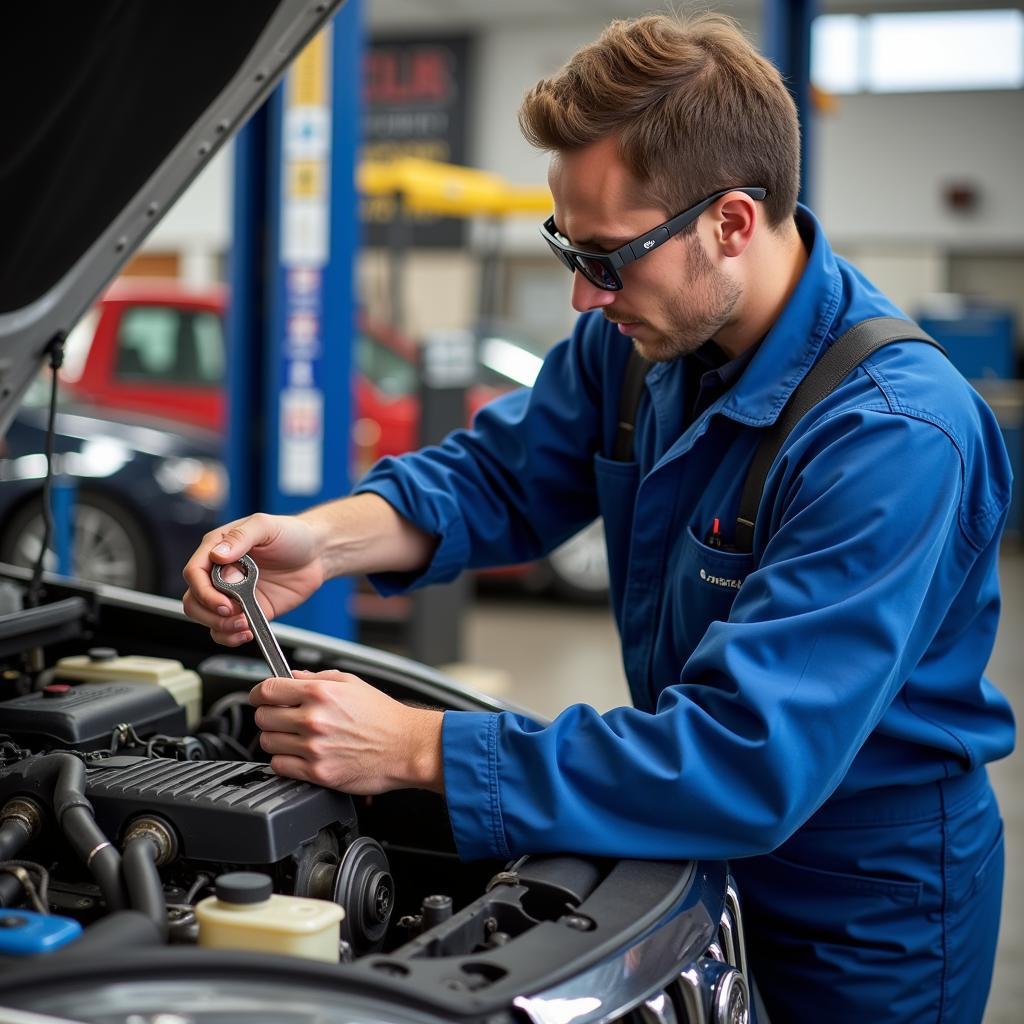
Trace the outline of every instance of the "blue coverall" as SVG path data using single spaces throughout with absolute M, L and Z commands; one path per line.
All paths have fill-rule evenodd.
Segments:
M 768 475 L 751 556 L 703 542 L 716 517 L 727 540 L 756 443 L 823 349 L 865 317 L 904 315 L 831 248 L 813 215 L 801 206 L 796 220 L 810 256 L 789 303 L 732 385 L 689 423 L 683 400 L 693 359 L 658 364 L 650 371 L 638 413 L 634 462 L 610 461 L 623 374 L 631 343 L 597 312 L 581 315 L 570 338 L 552 349 L 533 388 L 502 396 L 440 446 L 379 463 L 356 489 L 375 492 L 440 541 L 424 573 L 374 577 L 384 593 L 451 579 L 463 569 L 521 562 L 547 553 L 600 513 L 606 525 L 613 608 L 633 703 L 605 714 L 574 705 L 545 727 L 513 713 L 446 713 L 443 724 L 444 778 L 458 852 L 466 858 L 560 851 L 659 859 L 728 858 L 739 881 L 754 972 L 770 1013 L 778 1020 L 881 1021 L 980 1021 L 994 956 L 1002 881 L 1002 825 L 983 765 L 1012 750 L 1014 727 L 1010 705 L 984 676 L 998 619 L 997 548 L 1010 497 L 1011 475 L 997 424 L 986 405 L 938 350 L 918 342 L 896 343 L 873 354 L 795 427 Z

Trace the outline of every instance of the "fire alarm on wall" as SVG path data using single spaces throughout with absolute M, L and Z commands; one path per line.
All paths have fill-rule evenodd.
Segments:
M 974 213 L 980 204 L 980 195 L 977 186 L 971 182 L 960 181 L 947 183 L 943 189 L 943 198 L 946 206 L 955 213 Z

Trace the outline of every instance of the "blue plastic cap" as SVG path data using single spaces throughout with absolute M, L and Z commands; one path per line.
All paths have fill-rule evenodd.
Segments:
M 74 919 L 53 915 L 46 915 L 23 909 L 1 909 L 0 914 L 0 955 L 13 956 L 30 956 L 53 951 L 78 938 L 82 932 L 82 925 Z

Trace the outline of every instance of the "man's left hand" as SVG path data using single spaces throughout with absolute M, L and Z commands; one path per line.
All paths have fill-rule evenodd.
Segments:
M 410 707 L 391 698 L 352 674 L 333 671 L 295 673 L 295 679 L 271 678 L 257 684 L 250 693 L 250 703 L 256 706 L 255 723 L 261 729 L 260 746 L 271 755 L 271 767 L 276 773 L 356 795 L 369 795 L 412 786 L 443 793 L 443 768 L 441 754 L 442 712 Z

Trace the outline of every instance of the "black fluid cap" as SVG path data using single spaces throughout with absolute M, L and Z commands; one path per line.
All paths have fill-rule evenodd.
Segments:
M 118 652 L 115 648 L 109 647 L 91 647 L 87 653 L 90 660 L 96 662 L 104 662 L 118 659 Z
M 215 885 L 215 894 L 218 899 L 225 902 L 237 904 L 255 904 L 269 899 L 273 892 L 272 879 L 266 874 L 255 872 L 232 872 L 218 876 Z

